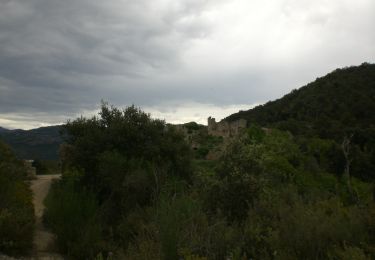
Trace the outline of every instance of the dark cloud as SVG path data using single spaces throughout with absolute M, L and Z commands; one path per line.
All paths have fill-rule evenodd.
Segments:
M 149 71 L 178 66 L 180 52 L 190 38 L 195 38 L 205 30 L 204 25 L 198 26 L 178 25 L 182 21 L 192 15 L 196 16 L 202 6 L 188 4 L 173 8 L 147 4 L 149 1 L 116 1 L 116 3 L 109 3 L 81 0 L 68 1 L 46 0 L 14 1 L 0 1 L 0 77 L 2 84 L 0 100 L 0 111 L 31 109 L 44 109 L 60 110 L 63 106 L 81 108 L 82 103 L 96 104 L 100 94 L 105 91 L 106 85 L 97 86 L 97 78 L 102 77 L 108 80 L 107 84 L 112 85 L 111 76 L 133 77 L 137 78 L 147 76 Z M 120 80 L 118 85 L 126 81 Z

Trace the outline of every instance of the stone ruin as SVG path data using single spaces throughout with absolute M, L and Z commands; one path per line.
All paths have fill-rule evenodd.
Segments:
M 241 119 L 231 122 L 225 121 L 223 120 L 219 122 L 216 122 L 215 118 L 209 117 L 208 120 L 208 125 L 207 129 L 209 134 L 214 136 L 231 137 L 237 136 L 241 131 L 247 127 L 247 121 L 243 119 Z

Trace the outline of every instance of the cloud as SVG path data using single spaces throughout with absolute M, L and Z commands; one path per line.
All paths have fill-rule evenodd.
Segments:
M 64 2 L 53 0 L 31 0 L 25 3 L 21 1 L 8 1 L 1 4 L 1 16 L 3 21 L 2 34 L 2 52 L 8 64 L 2 71 L 6 71 L 10 77 L 20 65 L 24 72 L 30 77 L 37 77 L 34 72 L 53 71 L 70 75 L 82 74 L 95 75 L 130 75 L 139 76 L 146 75 L 147 69 L 162 67 L 174 63 L 179 52 L 189 38 L 194 38 L 201 34 L 205 29 L 203 21 L 197 26 L 199 15 L 198 8 L 194 8 L 187 4 L 168 7 L 162 4 L 158 5 L 156 0 L 154 5 L 144 1 L 120 1 L 105 3 L 82 0 L 77 1 L 69 0 Z
M 372 27 L 375 22 L 375 2 L 369 0 L 345 1 L 272 0 L 268 1 L 224 0 L 173 0 L 135 1 L 124 0 L 112 1 L 69 0 L 64 1 L 52 0 L 5 0 L 0 2 L 0 119 L 14 120 L 17 124 L 29 125 L 53 123 L 65 118 L 96 109 L 101 98 L 117 105 L 136 105 L 147 108 L 154 108 L 157 114 L 173 102 L 184 108 L 166 117 L 194 118 L 195 106 L 210 112 L 210 106 L 220 111 L 232 106 L 240 108 L 244 104 L 261 103 L 278 97 L 323 75 L 336 68 L 375 60 L 375 34 Z M 26 115 L 34 120 L 35 124 L 20 115 Z
M 231 114 L 238 112 L 241 110 L 247 110 L 256 106 L 258 104 L 240 104 L 224 106 L 217 106 L 210 104 L 205 104 L 193 102 L 188 103 L 178 104 L 164 104 L 158 107 L 144 107 L 144 110 L 149 113 L 154 118 L 164 119 L 166 122 L 174 124 L 179 124 L 193 121 L 202 124 L 207 124 L 207 119 L 209 116 L 213 117 L 218 121 L 226 117 Z
M 152 116 L 154 118 L 165 120 L 167 123 L 178 124 L 194 121 L 201 124 L 207 124 L 207 118 L 210 116 L 216 118 L 218 121 L 228 116 L 241 110 L 247 110 L 254 107 L 259 104 L 241 104 L 222 106 L 217 106 L 212 104 L 208 104 L 193 102 L 184 102 L 182 103 L 171 102 L 157 105 L 158 106 L 145 106 L 141 109 Z M 15 113 L 17 114 L 8 113 L 2 114 L 0 120 L 0 125 L 5 126 L 9 129 L 31 129 L 51 125 L 58 125 L 66 123 L 69 120 L 83 116 L 89 118 L 98 114 L 100 105 L 98 103 L 95 110 L 83 110 L 79 113 L 67 113 L 64 115 L 47 112 L 29 113 Z M 125 107 L 128 105 L 124 105 L 121 107 Z

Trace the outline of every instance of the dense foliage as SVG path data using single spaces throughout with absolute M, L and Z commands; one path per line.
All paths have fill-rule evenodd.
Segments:
M 266 131 L 259 127 L 254 126 L 246 130 L 244 134 L 226 142 L 224 152 L 218 161 L 191 160 L 192 156 L 180 133 L 171 126 L 167 126 L 161 121 L 153 119 L 133 106 L 122 111 L 104 104 L 99 116 L 90 119 L 80 118 L 67 124 L 66 129 L 68 143 L 61 151 L 64 171 L 62 180 L 54 184 L 46 200 L 46 221 L 56 233 L 60 249 L 66 254 L 77 259 L 106 257 L 113 254 L 115 258 L 134 259 L 327 259 L 370 259 L 375 257 L 375 209 L 373 197 L 374 186 L 349 175 L 337 173 L 345 170 L 345 157 L 335 141 L 314 137 L 294 136 L 289 132 L 274 129 Z M 198 135 L 199 139 L 207 137 L 207 143 L 213 143 L 210 136 Z M 331 161 L 332 154 L 337 155 L 338 159 Z
M 10 148 L 0 141 L 0 252 L 13 255 L 18 255 L 28 253 L 32 248 L 32 243 L 34 227 L 34 210 L 32 202 L 32 194 L 26 182 L 26 170 L 22 162 L 18 160 L 10 149 Z
M 240 227 L 237 231 L 242 239 L 238 240 L 238 252 L 247 257 L 265 259 L 341 259 L 339 255 L 345 255 L 347 251 L 354 251 L 361 255 L 354 259 L 365 259 L 375 255 L 374 248 L 373 217 L 374 203 L 372 199 L 373 185 L 365 183 L 353 178 L 350 179 L 351 186 L 350 190 L 344 177 L 338 178 L 327 172 L 325 162 L 320 160 L 312 150 L 305 149 L 300 142 L 288 133 L 275 130 L 267 134 L 259 135 L 259 129 L 251 128 L 246 136 L 234 142 L 228 148 L 217 168 L 213 183 L 208 190 L 206 205 L 212 214 L 217 212 L 226 217 L 232 227 L 236 225 Z M 321 147 L 328 145 L 327 141 L 320 140 Z M 317 146 L 312 141 L 310 145 Z
M 46 224 L 50 226 L 57 235 L 57 243 L 62 251 L 66 254 L 81 259 L 93 259 L 100 250 L 106 246 L 102 244 L 103 238 L 101 232 L 101 225 L 98 219 L 98 204 L 94 194 L 88 190 L 80 186 L 79 181 L 81 174 L 75 171 L 66 172 L 59 182 L 54 182 L 45 201 L 45 205 L 47 209 L 45 213 L 45 218 Z
M 66 143 L 61 149 L 63 178 L 54 184 L 46 200 L 46 221 L 56 233 L 61 250 L 71 257 L 79 259 L 113 257 L 120 259 L 353 259 L 375 259 L 375 246 L 374 127 L 374 65 L 364 64 L 359 67 L 338 70 L 280 99 L 249 111 L 233 115 L 229 119 L 246 118 L 251 126 L 233 139 L 210 136 L 205 128 L 193 123 L 175 127 L 156 120 L 133 106 L 122 110 L 104 104 L 98 117 L 77 119 L 65 125 Z M 187 141 L 195 151 L 190 151 Z M 216 160 L 204 160 L 209 157 Z
M 247 120 L 249 125 L 256 123 L 265 127 L 276 128 L 289 131 L 295 135 L 335 140 L 337 144 L 341 144 L 344 138 L 353 135 L 352 140 L 353 145 L 352 154 L 356 158 L 356 162 L 353 166 L 352 174 L 363 179 L 371 180 L 375 178 L 374 172 L 375 162 L 375 64 L 364 63 L 360 66 L 338 69 L 321 78 L 299 89 L 293 91 L 282 98 L 257 107 L 247 111 L 241 111 L 228 117 L 227 120 L 232 121 L 242 118 Z
M 374 217 L 373 184 L 350 178 L 351 189 L 344 176 L 338 178 L 333 173 L 327 172 L 326 162 L 318 158 L 314 150 L 305 148 L 307 143 L 316 148 L 318 143 L 322 149 L 330 144 L 326 140 L 301 141 L 288 133 L 276 130 L 266 133 L 261 128 L 253 127 L 243 136 L 230 143 L 222 157 L 217 162 L 197 161 L 192 186 L 175 185 L 174 195 L 169 197 L 170 187 L 159 199 L 156 205 L 147 211 L 135 211 L 134 219 L 143 219 L 137 225 L 138 234 L 127 249 L 125 255 L 129 259 L 313 259 L 372 259 L 375 255 Z
M 365 63 L 360 66 L 341 69 L 337 69 L 325 76 L 305 86 L 295 90 L 280 99 L 270 102 L 247 111 L 242 111 L 232 115 L 226 119 L 230 121 L 242 118 L 247 119 L 249 123 L 256 122 L 263 126 L 270 125 L 283 122 L 296 123 L 296 130 L 294 125 L 290 125 L 288 130 L 298 133 L 299 130 L 303 130 L 303 134 L 317 134 L 323 137 L 328 137 L 335 138 L 337 134 L 342 134 L 346 130 L 354 127 L 363 128 L 373 127 L 375 120 L 375 64 L 369 64 Z M 299 127 L 306 127 L 305 129 L 299 129 Z M 305 125 L 301 124 L 305 121 Z
M 190 150 L 181 133 L 177 132 L 174 128 L 166 125 L 163 121 L 151 119 L 149 115 L 132 106 L 122 110 L 103 104 L 99 117 L 77 119 L 65 125 L 67 143 L 61 150 L 61 157 L 64 171 L 62 181 L 54 186 L 47 199 L 47 206 L 46 219 L 58 236 L 58 241 L 61 247 L 66 253 L 79 258 L 86 254 L 92 256 L 101 251 L 109 251 L 118 246 L 126 247 L 130 240 L 134 238 L 138 231 L 133 225 L 134 211 L 152 206 L 165 186 L 171 182 L 184 182 L 189 183 L 191 179 L 191 161 Z M 91 209 L 86 211 L 79 208 L 83 204 Z M 66 225 L 76 227 L 68 232 Z M 90 235 L 95 232 L 95 241 Z M 66 218 L 71 220 L 63 222 Z M 98 227 L 92 231 L 93 226 Z

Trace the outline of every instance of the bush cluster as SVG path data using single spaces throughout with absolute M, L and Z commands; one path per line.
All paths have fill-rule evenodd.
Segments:
M 11 255 L 20 255 L 29 253 L 33 246 L 34 218 L 34 210 L 32 202 L 32 194 L 28 184 L 25 182 L 27 175 L 26 170 L 22 162 L 18 160 L 10 149 L 10 148 L 0 141 L 0 227 L 0 252 Z
M 46 220 L 56 233 L 61 250 L 73 258 L 100 258 L 113 257 L 121 259 L 344 259 L 370 259 L 375 257 L 375 217 L 375 208 L 373 198 L 373 184 L 339 173 L 345 160 L 339 157 L 333 162 L 327 159 L 333 153 L 339 153 L 334 142 L 316 137 L 310 138 L 295 137 L 287 132 L 273 130 L 265 132 L 260 127 L 253 127 L 227 145 L 224 152 L 218 161 L 193 160 L 192 155 L 182 136 L 172 128 L 133 107 L 121 111 L 104 104 L 100 116 L 89 119 L 81 118 L 67 124 L 68 143 L 62 151 L 62 158 L 64 171 L 62 180 L 54 184 L 46 202 L 47 207 Z

